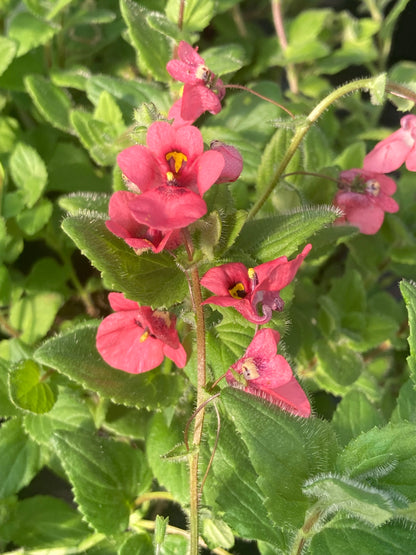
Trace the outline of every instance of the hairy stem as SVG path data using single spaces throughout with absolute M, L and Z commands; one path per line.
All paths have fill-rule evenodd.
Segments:
M 194 420 L 194 427 L 192 447 L 189 457 L 190 485 L 190 547 L 189 551 L 190 555 L 197 555 L 198 551 L 199 529 L 199 493 L 198 478 L 199 448 L 201 443 L 203 424 L 205 412 L 205 405 L 196 414 Z M 204 403 L 204 391 L 206 384 L 206 362 L 205 329 L 204 314 L 202 304 L 202 296 L 201 292 L 199 274 L 197 266 L 193 266 L 190 271 L 191 276 L 190 283 L 192 305 L 196 316 L 197 370 L 197 395 L 196 406 L 199 407 Z
M 297 128 L 288 149 L 266 188 L 263 193 L 254 205 L 247 216 L 247 220 L 253 219 L 269 197 L 275 187 L 278 183 L 285 170 L 307 132 L 310 128 L 327 109 L 335 102 L 344 96 L 360 90 L 369 91 L 376 82 L 377 77 L 370 77 L 372 78 L 359 79 L 346 84 L 333 91 L 318 104 L 301 124 Z M 389 81 L 386 85 L 386 92 L 416 101 L 416 93 L 407 88 Z

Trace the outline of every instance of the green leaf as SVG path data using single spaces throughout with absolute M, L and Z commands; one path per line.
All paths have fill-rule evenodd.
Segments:
M 185 5 L 183 20 L 183 27 L 185 31 L 201 31 L 208 26 L 214 14 L 214 0 L 206 0 L 202 3 L 198 0 L 188 0 Z M 178 16 L 180 9 L 180 0 L 168 0 L 166 7 L 166 14 L 169 19 L 174 22 L 178 22 Z
M 70 99 L 64 91 L 53 84 L 45 78 L 38 75 L 29 75 L 24 80 L 25 86 L 27 91 L 31 97 L 36 107 L 44 118 L 53 126 L 64 131 L 70 131 L 71 127 L 69 119 L 69 114 L 71 107 L 71 103 Z
M 38 362 L 52 367 L 84 387 L 93 391 L 122 405 L 152 408 L 159 408 L 175 404 L 183 391 L 184 381 L 180 374 L 164 374 L 157 369 L 138 375 L 134 375 L 112 368 L 105 363 L 97 351 L 95 345 L 95 340 L 97 329 L 97 323 L 87 323 L 79 326 L 67 334 L 49 339 L 39 348 L 34 352 L 34 357 Z
M 145 409 L 139 410 L 137 409 L 111 403 L 108 403 L 108 407 L 105 415 L 105 419 L 102 423 L 102 427 L 115 433 L 122 436 L 131 438 L 144 440 L 148 423 L 151 414 Z
M 415 62 L 404 60 L 406 61 L 400 61 L 392 67 L 389 73 L 389 79 L 393 82 L 400 83 L 414 92 L 416 92 L 416 81 L 415 72 L 416 66 Z M 406 98 L 398 97 L 397 95 L 389 94 L 389 100 L 394 103 L 399 111 L 407 112 L 412 110 L 415 104 L 413 101 Z
M 126 23 L 132 43 L 137 52 L 139 66 L 143 73 L 149 73 L 156 79 L 163 81 L 168 81 L 168 76 L 166 69 L 166 65 L 170 57 L 170 47 L 167 37 L 150 27 L 146 19 L 147 15 L 156 13 L 148 10 L 144 7 L 130 0 L 121 0 L 120 3 L 121 14 Z
M 98 103 L 94 112 L 94 118 L 98 120 L 110 124 L 119 134 L 123 131 L 125 127 L 122 114 L 117 104 L 114 99 L 109 92 L 103 90 L 99 97 Z
M 159 413 L 153 416 L 149 423 L 146 439 L 146 455 L 154 475 L 160 484 L 166 488 L 173 496 L 175 500 L 185 505 L 189 502 L 189 476 L 187 464 L 183 462 L 173 462 L 166 458 L 162 457 L 177 445 L 183 442 L 184 438 L 183 431 L 184 426 L 183 421 L 176 418 L 168 425 L 163 414 Z
M 22 414 L 17 408 L 11 401 L 9 396 L 8 385 L 8 370 L 11 363 L 0 358 L 0 418 L 4 418 Z
M 131 534 L 121 546 L 116 555 L 150 555 L 153 551 L 153 545 L 152 540 L 149 534 L 145 533 L 134 533 L 136 534 Z
M 65 285 L 70 276 L 68 268 L 57 262 L 54 258 L 48 257 L 39 258 L 32 267 L 30 273 L 25 282 L 25 290 L 30 293 L 37 292 L 44 292 L 45 288 L 45 283 L 48 283 L 48 290 L 66 293 L 67 291 Z
M 88 151 L 94 161 L 99 165 L 114 165 L 118 151 L 121 149 L 115 140 L 117 136 L 117 131 L 109 124 L 102 121 L 98 121 L 92 114 L 81 110 L 72 110 L 70 116 L 70 120 L 82 144 Z
M 53 209 L 52 203 L 47 198 L 42 198 L 31 208 L 24 209 L 17 215 L 16 220 L 20 229 L 25 233 L 30 236 L 34 235 L 42 229 L 47 224 L 51 217 Z
M 63 301 L 62 295 L 54 292 L 44 292 L 46 293 L 29 294 L 12 304 L 10 314 L 10 323 L 16 329 L 21 331 L 20 339 L 28 344 L 32 344 L 42 337 L 48 332 Z
M 306 480 L 319 473 L 332 470 L 337 448 L 335 436 L 328 423 L 312 418 L 307 419 L 297 418 L 247 393 L 231 388 L 225 388 L 221 393 L 221 398 L 227 412 L 233 420 L 243 440 L 247 445 L 251 462 L 259 477 L 257 482 L 266 497 L 265 506 L 273 520 L 283 526 L 299 528 L 303 524 L 306 511 L 310 504 L 302 491 L 302 486 Z
M 307 496 L 318 498 L 320 507 L 327 515 L 336 512 L 341 511 L 345 512 L 351 517 L 359 518 L 373 526 L 379 526 L 385 523 L 392 518 L 394 514 L 395 504 L 393 498 L 387 493 L 381 490 L 371 487 L 366 486 L 359 482 L 348 479 L 344 477 L 332 475 L 327 476 L 323 475 L 308 481 L 302 490 Z
M 371 479 L 371 483 L 391 489 L 405 496 L 412 501 L 416 501 L 416 427 L 414 423 L 401 422 L 397 424 L 390 424 L 380 429 L 375 428 L 361 435 L 350 442 L 338 457 L 337 466 L 339 472 L 352 478 L 359 477 Z
M 15 40 L 19 45 L 17 56 L 22 56 L 34 48 L 47 43 L 54 35 L 57 31 L 57 28 L 38 18 L 28 12 L 18 12 L 11 20 L 9 26 L 9 38 Z
M 229 414 L 221 409 L 221 428 L 219 441 L 211 469 L 204 487 L 204 495 L 209 505 L 218 505 L 219 513 L 227 524 L 243 538 L 268 541 L 276 545 L 285 545 L 284 534 L 272 524 L 265 505 L 266 498 L 257 484 L 258 476 L 251 461 L 248 450 L 232 422 Z M 210 445 L 212 445 L 215 437 L 215 430 L 210 426 Z
M 380 555 L 408 555 L 414 548 L 415 536 L 408 527 L 396 522 L 376 528 L 351 518 L 337 519 L 329 523 L 317 534 L 312 539 L 309 550 L 311 555 L 350 555 L 354 553 L 361 555 L 375 554 Z
M 9 377 L 9 384 L 10 396 L 15 405 L 22 409 L 37 414 L 42 414 L 48 412 L 53 406 L 56 400 L 56 396 L 52 387 L 46 382 L 42 380 L 41 370 L 37 363 L 32 360 L 24 360 L 19 363 L 10 370 Z
M 94 209 L 94 211 L 106 215 L 108 214 L 108 208 L 110 197 L 110 195 L 106 193 L 90 193 L 87 192 L 83 193 L 74 193 L 59 198 L 59 206 L 71 215 L 77 215 L 82 211 Z
M 349 386 L 355 382 L 365 367 L 361 356 L 342 342 L 338 343 L 324 338 L 318 340 L 315 346 L 316 350 L 318 366 L 315 377 L 322 388 L 335 394 L 345 394 L 345 386 Z
M 151 483 L 151 477 L 143 454 L 139 449 L 135 449 L 124 443 L 80 432 L 68 432 L 60 431 L 55 433 L 53 441 L 59 458 L 71 482 L 76 502 L 85 518 L 94 528 L 98 532 L 109 534 L 115 534 L 123 531 L 127 528 L 130 513 L 134 499 L 138 495 L 146 491 Z
M 0 75 L 5 71 L 12 61 L 15 55 L 17 50 L 17 46 L 15 42 L 5 37 L 1 36 L 0 39 Z
M 273 136 L 267 145 L 262 156 L 257 175 L 256 185 L 259 193 L 263 192 L 267 187 L 273 178 L 284 157 L 293 137 L 293 130 L 286 128 L 280 128 L 275 131 Z M 301 169 L 301 154 L 298 148 L 285 169 L 285 173 L 295 172 Z
M 340 444 L 345 445 L 352 439 L 357 436 L 362 432 L 366 432 L 376 426 L 381 427 L 385 423 L 381 413 L 370 401 L 364 393 L 356 390 L 352 390 L 345 396 L 337 406 L 332 422 Z
M 0 498 L 4 498 L 16 493 L 29 483 L 37 473 L 41 466 L 40 448 L 23 432 L 20 419 L 16 418 L 2 424 L 0 431 Z
M 416 391 L 414 381 L 410 377 L 403 385 L 400 390 L 396 406 L 392 414 L 391 419 L 391 423 L 398 423 L 402 421 L 409 421 L 415 423 L 416 421 Z
M 235 72 L 242 68 L 247 62 L 247 54 L 244 48 L 239 44 L 228 44 L 225 46 L 221 46 L 210 48 L 203 52 L 203 57 L 207 66 L 212 71 L 219 76 Z
M 61 499 L 42 495 L 35 496 L 19 501 L 13 511 L 9 520 L 2 528 L 2 534 L 15 544 L 29 548 L 41 548 L 50 549 L 54 547 L 69 548 L 78 546 L 81 541 L 92 533 L 86 523 L 82 521 L 82 516 Z
M 77 393 L 62 387 L 60 391 L 56 402 L 50 411 L 44 414 L 27 414 L 24 419 L 24 427 L 26 431 L 33 440 L 42 445 L 48 445 L 53 434 L 58 430 L 77 431 L 84 429 L 92 433 L 94 429 L 93 419 L 84 399 Z
M 327 206 L 319 206 L 315 207 L 309 207 L 287 214 L 253 220 L 246 223 L 241 232 L 231 251 L 233 254 L 240 250 L 252 253 L 259 264 L 283 256 L 289 257 L 293 254 L 298 252 L 299 247 L 303 247 L 308 240 L 319 230 L 333 222 L 337 216 L 335 208 Z
M 228 313 L 223 317 L 222 321 L 209 330 L 207 337 L 207 357 L 208 363 L 212 370 L 215 379 L 224 374 L 230 366 L 236 362 L 244 353 L 253 338 L 254 332 L 254 327 L 247 322 L 242 316 L 234 312 L 231 314 L 228 308 Z
M 407 359 L 407 361 L 411 370 L 411 376 L 414 382 L 416 382 L 416 283 L 403 280 L 400 283 L 400 289 L 405 301 L 409 317 L 410 334 L 408 339 L 410 350 L 410 355 Z
M 144 305 L 159 306 L 170 306 L 175 303 L 182 301 L 186 294 L 188 286 L 184 274 L 177 267 L 171 256 L 165 253 L 153 254 L 144 253 L 139 256 L 123 241 L 107 230 L 103 219 L 87 213 L 66 218 L 62 225 L 64 230 L 82 251 L 101 272 L 109 288 L 116 290 L 123 291 L 129 299 L 137 301 Z M 140 280 L 134 279 L 135 276 L 140 276 Z
M 18 143 L 15 148 L 10 158 L 10 171 L 15 185 L 21 190 L 25 197 L 25 203 L 29 208 L 33 207 L 36 202 L 40 197 L 47 183 L 48 176 L 45 164 L 35 149 L 28 145 L 22 143 Z

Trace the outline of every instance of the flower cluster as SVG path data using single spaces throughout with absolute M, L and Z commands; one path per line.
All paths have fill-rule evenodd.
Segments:
M 201 132 L 192 123 L 204 112 L 219 113 L 225 92 L 224 84 L 207 68 L 203 59 L 192 46 L 182 41 L 178 48 L 178 58 L 167 63 L 167 70 L 173 78 L 184 83 L 182 96 L 169 110 L 169 117 L 174 122 L 156 121 L 149 126 L 146 137 L 146 145 L 133 145 L 119 153 L 117 162 L 126 180 L 128 190 L 117 191 L 112 195 L 109 205 L 109 218 L 106 223 L 108 230 L 125 241 L 139 255 L 148 249 L 157 254 L 164 250 L 175 251 L 185 239 L 182 230 L 206 214 L 208 208 L 202 196 L 215 184 L 235 181 L 241 173 L 243 161 L 237 149 L 218 140 L 212 142 L 209 149 L 205 151 Z M 109 301 L 114 313 L 104 318 L 98 329 L 96 341 L 97 348 L 104 360 L 113 367 L 135 374 L 148 371 L 160 365 L 166 355 L 181 369 L 185 366 L 187 357 L 176 330 L 176 317 L 165 311 L 156 310 L 127 299 L 120 293 L 110 293 Z M 249 322 L 259 325 L 270 321 L 273 311 L 282 311 L 284 306 L 280 293 L 293 279 L 312 246 L 308 244 L 297 257 L 290 261 L 284 256 L 248 269 L 241 263 L 230 263 L 208 270 L 200 283 L 215 294 L 202 303 L 236 308 Z M 262 329 L 256 333 L 243 358 L 236 362 L 225 375 L 228 385 L 235 386 L 241 384 L 235 377 L 240 374 L 244 390 L 248 393 L 261 396 L 291 413 L 306 417 L 311 413 L 309 401 L 295 378 L 287 361 L 275 352 L 280 336 L 276 330 Z
M 401 128 L 380 142 L 365 156 L 362 169 L 352 169 L 340 173 L 339 190 L 336 195 L 333 203 L 343 211 L 343 215 L 336 223 L 343 223 L 347 222 L 358 227 L 363 234 L 375 234 L 380 228 L 384 220 L 385 212 L 394 213 L 399 210 L 399 206 L 392 196 L 397 189 L 396 184 L 392 178 L 385 175 L 396 170 L 404 163 L 409 171 L 416 171 L 416 115 L 406 115 L 400 120 Z

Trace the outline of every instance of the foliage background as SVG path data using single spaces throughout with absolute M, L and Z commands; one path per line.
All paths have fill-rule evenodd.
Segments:
M 139 524 L 142 518 L 152 522 L 156 513 L 169 514 L 171 524 L 186 524 L 179 507 L 164 501 L 133 504 L 143 494 L 163 486 L 187 510 L 187 468 L 159 458 L 181 441 L 184 424 L 191 413 L 195 366 L 193 358 L 183 374 L 171 369 L 169 362 L 142 376 L 129 376 L 107 367 L 93 348 L 98 319 L 109 313 L 106 290 L 121 290 L 145 304 L 175 307 L 189 351 L 192 340 L 192 323 L 185 279 L 168 255 L 136 255 L 103 229 L 110 192 L 125 187 L 114 157 L 127 145 L 142 141 L 153 112 L 140 106 L 150 102 L 164 115 L 180 91 L 164 69 L 178 40 L 196 41 L 209 67 L 228 83 L 244 84 L 283 104 L 301 118 L 334 87 L 354 78 L 387 72 L 389 77 L 416 90 L 415 6 L 408 1 L 316 2 L 298 0 L 283 10 L 289 47 L 281 49 L 274 30 L 269 1 L 218 0 L 188 1 L 182 31 L 177 26 L 178 1 L 1 0 L 0 75 L 0 414 L 3 420 L 0 437 L 0 546 L 4 551 L 64 548 L 69 553 L 152 553 L 152 537 Z M 238 392 L 223 391 L 221 440 L 203 502 L 203 535 L 209 546 L 254 553 L 255 545 L 233 547 L 233 535 L 255 541 L 261 553 L 286 552 L 314 499 L 327 500 L 325 526 L 318 530 L 307 549 L 316 554 L 329 547 L 332 553 L 389 553 L 393 541 L 406 554 L 414 544 L 415 463 L 415 288 L 409 280 L 414 279 L 416 259 L 415 177 L 404 169 L 397 173 L 399 214 L 389 215 L 377 236 L 360 236 L 353 228 L 327 227 L 336 217 L 330 205 L 337 186 L 322 177 L 296 175 L 282 179 L 256 220 L 239 232 L 239 210 L 248 210 L 268 181 L 290 141 L 294 127 L 280 109 L 244 92 L 228 90 L 224 108 L 218 116 L 203 116 L 200 127 L 207 144 L 215 137 L 238 146 L 244 158 L 244 171 L 238 183 L 212 190 L 206 198 L 212 214 L 198 244 L 206 267 L 230 259 L 257 264 L 282 255 L 293 256 L 310 239 L 314 248 L 296 284 L 285 292 L 288 309 L 272 322 L 284 336 L 284 350 L 310 394 L 317 418 L 308 428 L 257 403 L 247 404 Z M 400 110 L 413 108 L 411 103 L 393 104 L 374 93 L 347 95 L 330 108 L 310 131 L 286 172 L 307 171 L 336 177 L 340 170 L 359 167 L 366 152 L 399 125 Z M 242 354 L 253 333 L 239 317 L 217 311 L 209 314 L 208 361 L 213 380 Z M 184 538 L 168 535 L 162 553 L 184 553 Z M 216 425 L 210 413 L 207 443 L 212 444 Z M 287 75 L 295 74 L 298 91 L 290 90 Z M 260 427 L 266 434 L 254 441 Z

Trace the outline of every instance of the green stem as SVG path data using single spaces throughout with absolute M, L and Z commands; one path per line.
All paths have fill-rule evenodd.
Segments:
M 292 546 L 291 555 L 301 555 L 303 549 L 308 539 L 311 534 L 312 529 L 318 521 L 322 514 L 322 510 L 320 506 L 316 505 L 315 507 L 312 507 L 311 511 L 308 515 L 302 527 L 299 531 Z
M 304 122 L 296 130 L 288 149 L 265 190 L 261 196 L 254 205 L 247 216 L 247 221 L 253 219 L 254 217 L 262 207 L 279 181 L 289 163 L 307 132 L 310 128 L 327 109 L 335 102 L 342 97 L 351 93 L 361 90 L 367 91 L 371 89 L 378 77 L 372 77 L 353 81 L 342 86 L 332 92 L 320 102 L 311 112 Z M 392 82 L 387 82 L 386 87 L 386 92 L 409 99 L 416 102 L 416 93 L 407 88 Z
M 143 520 L 138 520 L 137 523 L 130 521 L 130 527 L 137 530 L 144 529 L 150 531 L 154 531 L 155 527 L 155 521 Z M 171 525 L 167 525 L 166 530 L 167 533 L 181 536 L 189 539 L 189 532 L 180 528 Z M 231 553 L 222 548 L 219 547 L 212 550 L 212 553 L 219 555 L 231 555 Z M 199 542 L 199 546 L 204 548 L 208 548 L 207 544 L 201 539 Z
M 199 525 L 199 495 L 198 476 L 199 448 L 201 443 L 203 424 L 205 412 L 205 405 L 196 415 L 194 421 L 193 448 L 189 456 L 190 482 L 190 546 L 189 555 L 198 555 Z M 197 266 L 193 266 L 190 271 L 191 275 L 190 285 L 191 289 L 191 296 L 193 307 L 196 317 L 197 361 L 197 399 L 196 404 L 198 408 L 204 401 L 204 391 L 206 384 L 206 362 L 205 329 L 204 314 L 202 304 L 202 296 L 201 292 L 199 274 Z

